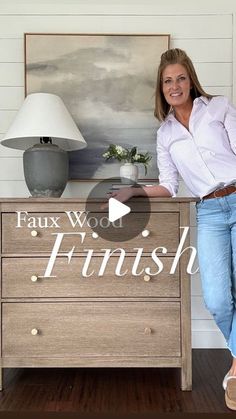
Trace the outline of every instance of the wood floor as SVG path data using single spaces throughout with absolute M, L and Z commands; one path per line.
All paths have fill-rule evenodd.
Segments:
M 230 412 L 224 404 L 224 392 L 222 388 L 222 380 L 230 365 L 230 356 L 229 351 L 222 349 L 194 349 L 193 354 L 193 392 L 181 392 L 180 387 L 180 369 L 130 368 L 121 369 L 116 368 L 106 369 L 93 368 L 69 369 L 60 368 L 28 369 L 4 369 L 4 389 L 0 395 L 0 411 L 46 411 L 51 412 L 60 411 L 88 413 L 116 413 L 121 414 L 128 413 L 187 412 Z

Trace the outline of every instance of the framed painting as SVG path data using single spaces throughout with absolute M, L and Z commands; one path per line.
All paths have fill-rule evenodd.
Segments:
M 24 37 L 25 51 L 25 94 L 36 92 L 44 92 L 57 94 L 61 97 L 68 108 L 87 143 L 86 149 L 70 152 L 70 179 L 83 180 L 98 180 L 119 176 L 119 164 L 113 161 L 105 161 L 102 155 L 112 143 L 128 148 L 136 145 L 139 152 L 149 152 L 152 156 L 146 177 L 142 172 L 140 178 L 147 179 L 157 179 L 156 152 L 156 131 L 158 127 L 158 123 L 153 114 L 154 109 L 156 76 L 161 54 L 169 48 L 170 35 L 119 35 L 109 34 L 103 35 L 91 34 L 48 34 L 26 33 Z

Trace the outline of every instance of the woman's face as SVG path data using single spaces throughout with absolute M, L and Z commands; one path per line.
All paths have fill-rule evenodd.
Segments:
M 193 101 L 192 100 L 190 95 L 191 83 L 189 76 L 185 67 L 180 64 L 169 64 L 164 70 L 162 76 L 162 88 L 164 96 L 168 104 L 174 108 L 176 107 L 185 105 Z

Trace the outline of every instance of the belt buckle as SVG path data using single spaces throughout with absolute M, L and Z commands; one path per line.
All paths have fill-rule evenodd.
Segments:
M 223 189 L 225 188 L 223 188 L 221 189 L 215 190 L 213 193 L 214 198 L 218 198 L 219 197 L 223 195 L 221 195 L 217 196 L 216 194 L 218 190 L 219 192 Z

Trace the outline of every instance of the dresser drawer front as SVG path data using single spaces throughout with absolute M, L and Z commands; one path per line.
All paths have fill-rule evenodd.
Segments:
M 67 258 L 57 258 L 52 273 L 56 277 L 48 278 L 43 277 L 49 258 L 2 258 L 2 298 L 41 297 L 132 297 L 179 297 L 180 293 L 179 278 L 179 268 L 174 275 L 169 273 L 174 259 L 170 257 L 165 257 L 159 258 L 163 265 L 163 269 L 159 274 L 153 275 L 147 275 L 144 270 L 149 267 L 151 274 L 159 271 L 151 257 L 142 257 L 138 266 L 137 273 L 144 271 L 140 276 L 136 276 L 132 275 L 132 270 L 135 260 L 135 256 L 126 256 L 123 263 L 120 273 L 125 273 L 124 277 L 115 274 L 119 259 L 118 257 L 112 256 L 108 262 L 104 273 L 100 276 L 103 258 L 99 256 L 94 256 L 91 260 L 87 274 L 93 274 L 88 277 L 82 276 L 83 269 L 86 259 L 81 256 L 74 256 L 71 260 L 69 264 Z
M 151 213 L 149 222 L 146 227 L 150 232 L 149 237 L 143 237 L 141 233 L 133 239 L 121 242 L 113 241 L 108 241 L 101 238 L 94 239 L 92 236 L 92 230 L 85 222 L 82 228 L 79 227 L 73 228 L 66 214 L 64 213 L 29 213 L 29 216 L 36 217 L 60 217 L 58 223 L 61 228 L 30 228 L 25 225 L 17 229 L 17 217 L 16 213 L 4 213 L 2 216 L 2 245 L 3 253 L 25 254 L 43 252 L 51 252 L 56 239 L 55 233 L 72 233 L 64 236 L 60 248 L 60 252 L 67 252 L 75 245 L 75 252 L 83 252 L 83 249 L 89 248 L 98 251 L 103 248 L 113 248 L 122 247 L 127 251 L 132 251 L 136 247 L 143 247 L 145 252 L 151 252 L 154 248 L 162 246 L 166 248 L 170 253 L 176 251 L 179 243 L 179 213 L 163 213 L 156 212 Z M 142 213 L 132 213 L 127 216 L 131 217 L 127 225 L 127 229 L 123 229 L 124 235 L 126 230 L 132 228 L 135 223 L 139 225 L 143 215 Z M 81 231 L 86 233 L 83 244 L 81 244 L 81 239 L 80 235 L 74 233 L 80 233 Z M 32 230 L 37 231 L 37 236 L 33 237 L 31 234 Z M 115 233 L 113 228 L 113 240 Z
M 180 303 L 172 303 L 160 302 L 156 303 L 128 302 L 114 302 L 88 303 L 3 303 L 2 313 L 3 317 L 2 352 L 3 358 L 19 356 L 30 357 L 64 357 L 115 356 L 176 356 L 180 356 Z

